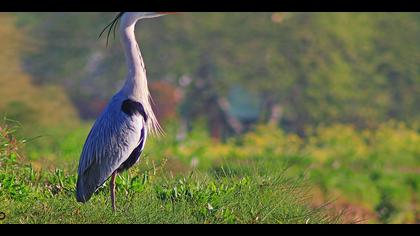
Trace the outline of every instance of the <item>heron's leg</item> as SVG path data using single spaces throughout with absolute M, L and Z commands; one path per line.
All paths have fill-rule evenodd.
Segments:
M 115 171 L 112 175 L 111 177 L 110 186 L 111 199 L 112 203 L 112 208 L 115 213 L 116 208 L 115 207 L 115 179 L 117 175 L 117 171 Z

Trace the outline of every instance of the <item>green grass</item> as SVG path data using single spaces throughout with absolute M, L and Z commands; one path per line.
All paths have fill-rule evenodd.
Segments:
M 231 224 L 238 223 L 339 223 L 339 217 L 326 211 L 322 207 L 318 208 L 311 207 L 307 188 L 301 178 L 289 178 L 281 171 L 266 174 L 257 167 L 251 168 L 232 168 L 220 166 L 204 172 L 197 170 L 191 170 L 187 173 L 173 174 L 172 170 L 167 168 L 167 163 L 163 159 L 158 163 L 146 156 L 140 165 L 117 177 L 117 209 L 115 213 L 111 210 L 108 183 L 98 190 L 89 202 L 85 204 L 77 203 L 75 199 L 76 168 L 48 170 L 36 170 L 19 156 L 19 149 L 24 143 L 13 136 L 14 130 L 3 126 L 0 138 L 0 190 L 0 208 L 7 216 L 0 223 L 177 223 L 206 223 L 210 224 L 219 223 Z
M 181 223 L 306 223 L 335 223 L 340 222 L 338 216 L 329 215 L 324 209 L 320 208 L 315 209 L 311 207 L 307 190 L 300 180 L 285 178 L 282 173 L 269 175 L 230 173 L 230 170 L 208 173 L 192 172 L 188 175 L 175 177 L 164 174 L 167 170 L 149 166 L 150 170 L 146 171 L 138 167 L 124 174 L 117 179 L 117 212 L 113 213 L 110 206 L 107 184 L 97 192 L 87 204 L 80 204 L 75 201 L 74 190 L 76 176 L 68 174 L 60 170 L 49 172 L 36 172 L 29 166 L 9 166 L 7 170 L 3 170 L 0 176 L 0 181 L 3 190 L 0 195 L 0 208 L 5 212 L 7 217 L 2 223 Z
M 4 211 L 8 216 L 4 222 L 56 223 L 60 222 L 79 223 L 133 222 L 152 223 L 329 223 L 347 222 L 382 223 L 420 223 L 420 184 L 419 165 L 420 149 L 417 144 L 420 140 L 418 131 L 400 124 L 388 123 L 377 130 L 360 131 L 344 125 L 321 127 L 304 139 L 283 132 L 277 128 L 261 126 L 248 134 L 221 142 L 216 142 L 210 138 L 203 127 L 197 127 L 182 140 L 176 137 L 176 126 L 166 125 L 166 137 L 149 139 L 141 163 L 118 179 L 117 210 L 115 215 L 111 213 L 107 185 L 86 204 L 75 203 L 74 191 L 77 163 L 84 140 L 89 130 L 88 124 L 72 131 L 60 130 L 44 131 L 50 135 L 25 144 L 24 157 L 21 161 L 13 146 L 8 138 L 0 140 L 0 201 L 0 211 Z M 359 214 L 336 216 L 342 210 L 347 211 L 357 210 Z M 326 202 L 331 202 L 327 206 L 319 208 Z

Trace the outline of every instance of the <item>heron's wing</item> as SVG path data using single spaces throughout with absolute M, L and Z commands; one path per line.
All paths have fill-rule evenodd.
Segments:
M 113 99 L 103 113 L 95 123 L 84 145 L 79 164 L 77 190 L 77 197 L 79 201 L 83 202 L 87 201 L 94 192 L 120 167 L 123 162 L 127 160 L 134 149 L 138 147 L 141 140 L 141 131 L 144 127 L 144 117 L 137 113 L 129 115 L 123 112 L 121 108 L 122 104 L 119 99 Z

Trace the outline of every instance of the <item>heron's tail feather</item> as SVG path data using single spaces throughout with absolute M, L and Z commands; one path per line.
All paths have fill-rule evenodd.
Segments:
M 96 190 L 97 189 L 90 186 L 85 182 L 83 176 L 79 176 L 77 181 L 76 192 L 76 198 L 77 202 L 79 202 L 84 203 L 88 201 Z

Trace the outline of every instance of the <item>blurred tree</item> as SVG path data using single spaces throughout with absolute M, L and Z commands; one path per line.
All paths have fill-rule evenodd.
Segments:
M 21 63 L 23 50 L 31 49 L 30 42 L 31 38 L 25 38 L 25 32 L 21 31 L 16 28 L 15 22 L 16 18 L 12 15 L 8 13 L 0 13 L 0 35 L 3 35 L 0 39 L 0 49 L 2 53 L 0 55 L 0 92 L 1 96 L 0 103 L 0 118 L 6 117 L 20 122 L 25 126 L 31 127 L 24 131 L 29 131 L 38 127 L 55 126 L 63 126 L 77 123 L 78 119 L 77 112 L 67 98 L 65 91 L 59 87 L 53 86 L 46 86 L 40 87 L 32 84 L 30 76 L 21 69 Z
M 181 111 L 191 119 L 205 116 L 218 127 L 223 122 L 221 129 L 239 129 L 234 118 L 224 111 L 229 93 L 239 85 L 262 101 L 260 121 L 280 124 L 288 130 L 304 135 L 306 128 L 321 123 L 351 123 L 359 127 L 375 127 L 378 123 L 392 118 L 409 122 L 419 121 L 420 111 L 418 107 L 420 96 L 419 44 L 420 35 L 419 13 L 266 13 L 185 13 L 142 22 L 139 26 L 138 37 L 145 60 L 151 82 L 163 79 L 184 90 L 184 99 Z M 34 38 L 38 42 L 39 50 L 27 54 L 25 68 L 36 78 L 37 83 L 56 83 L 64 86 L 84 117 L 94 117 L 100 109 L 92 109 L 93 104 L 104 104 L 120 85 L 125 75 L 125 65 L 120 43 L 111 41 L 109 48 L 105 48 L 104 39 L 97 41 L 97 36 L 101 29 L 113 17 L 114 13 L 20 13 L 19 17 L 22 27 L 30 29 Z

